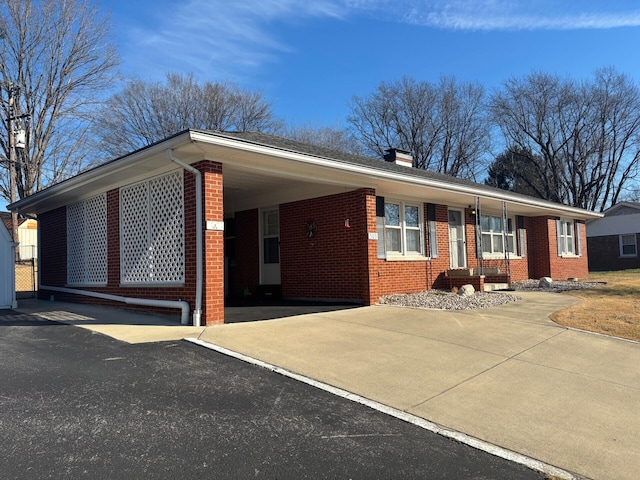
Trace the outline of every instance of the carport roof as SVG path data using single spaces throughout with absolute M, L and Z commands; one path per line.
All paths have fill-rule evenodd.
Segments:
M 234 186 L 234 180 L 240 183 L 241 172 L 250 172 L 253 178 L 273 179 L 279 176 L 298 181 L 303 178 L 310 181 L 353 187 L 369 187 L 389 195 L 408 195 L 435 203 L 450 205 L 473 205 L 475 197 L 480 197 L 484 205 L 498 209 L 503 201 L 509 203 L 511 212 L 526 215 L 564 215 L 581 219 L 600 218 L 601 214 L 506 191 L 475 182 L 421 169 L 407 167 L 390 162 L 308 144 L 259 132 L 223 132 L 191 129 L 180 133 L 139 150 L 110 161 L 43 190 L 10 205 L 8 209 L 33 214 L 44 212 L 135 181 L 150 175 L 160 174 L 176 167 L 164 153 L 170 148 L 185 163 L 194 163 L 204 158 L 223 163 L 225 188 Z

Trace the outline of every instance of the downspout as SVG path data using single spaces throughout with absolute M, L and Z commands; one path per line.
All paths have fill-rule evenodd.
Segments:
M 202 306 L 203 278 L 203 229 L 202 212 L 203 208 L 202 201 L 202 176 L 200 171 L 189 165 L 174 157 L 172 149 L 166 149 L 166 154 L 169 159 L 187 171 L 195 175 L 196 187 L 195 191 L 196 197 L 196 303 L 193 315 L 193 326 L 201 326 Z
M 133 305 L 150 306 L 168 308 L 177 308 L 181 309 L 181 323 L 184 325 L 188 324 L 189 316 L 189 306 L 188 302 L 180 300 L 176 301 L 151 299 L 135 298 L 126 297 L 102 293 L 90 291 L 80 290 L 70 288 L 40 285 L 40 290 L 47 290 L 93 297 Z

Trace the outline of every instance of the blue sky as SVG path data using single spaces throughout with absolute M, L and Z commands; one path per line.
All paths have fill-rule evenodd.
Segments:
M 599 67 L 612 66 L 640 83 L 640 2 L 627 0 L 337 0 L 102 0 L 101 9 L 110 12 L 114 35 L 123 61 L 122 73 L 150 80 L 162 80 L 167 71 L 193 72 L 198 79 L 216 81 L 232 80 L 245 88 L 262 91 L 278 115 L 291 124 L 345 126 L 351 96 L 369 94 L 382 81 L 393 81 L 405 75 L 420 80 L 435 82 L 443 75 L 452 75 L 462 81 L 478 82 L 491 91 L 512 76 L 520 77 L 537 70 L 585 80 Z

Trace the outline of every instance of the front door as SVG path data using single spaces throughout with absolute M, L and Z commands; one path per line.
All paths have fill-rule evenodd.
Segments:
M 261 224 L 262 229 L 261 268 L 261 283 L 264 285 L 278 285 L 281 283 L 280 274 L 279 229 L 279 212 L 277 208 L 262 211 Z
M 450 261 L 450 268 L 466 268 L 465 237 L 463 210 L 449 210 L 448 214 L 449 222 Z

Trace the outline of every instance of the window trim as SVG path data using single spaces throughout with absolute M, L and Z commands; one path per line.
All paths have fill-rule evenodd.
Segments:
M 637 235 L 634 233 L 630 233 L 628 234 L 619 234 L 619 253 L 621 258 L 634 258 L 638 257 L 637 239 Z M 633 237 L 633 243 L 635 252 L 632 254 L 625 254 L 623 251 L 623 246 L 628 245 L 632 245 L 623 243 L 623 237 Z
M 428 259 L 425 255 L 424 214 L 424 204 L 419 202 L 415 202 L 389 198 L 384 198 L 385 214 L 386 214 L 386 206 L 390 204 L 399 206 L 399 211 L 400 217 L 398 226 L 390 226 L 386 224 L 386 215 L 384 225 L 384 236 L 383 240 L 385 248 L 386 259 L 391 260 L 395 259 L 406 260 L 416 259 L 423 260 Z M 387 230 L 393 230 L 400 231 L 400 251 L 387 249 Z M 419 232 L 419 251 L 407 251 L 407 230 Z M 407 227 L 406 222 L 406 207 L 415 207 L 418 211 L 418 227 Z

